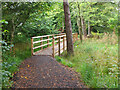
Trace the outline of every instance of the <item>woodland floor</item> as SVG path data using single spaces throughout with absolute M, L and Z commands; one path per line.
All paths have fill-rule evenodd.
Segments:
M 86 88 L 86 86 L 80 81 L 80 77 L 79 76 L 77 72 L 76 74 L 76 72 L 71 69 L 73 68 L 66 67 L 59 63 L 53 58 L 49 56 L 32 56 L 32 57 L 25 60 L 24 61 L 21 65 L 20 64 L 19 71 L 14 75 L 13 79 L 14 83 L 12 87 L 13 88 Z

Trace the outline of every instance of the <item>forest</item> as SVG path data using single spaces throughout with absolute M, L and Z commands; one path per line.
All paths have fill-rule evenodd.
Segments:
M 13 78 L 17 71 L 19 73 L 19 67 L 24 60 L 31 57 L 31 37 L 39 36 L 56 34 L 65 33 L 67 40 L 67 50 L 62 53 L 61 56 L 55 56 L 56 60 L 63 65 L 71 68 L 80 75 L 80 81 L 85 84 L 89 88 L 118 88 L 118 76 L 119 72 L 118 63 L 118 24 L 119 26 L 118 19 L 118 9 L 119 9 L 117 1 L 105 2 L 66 2 L 68 3 L 62 2 L 54 2 L 50 1 L 48 2 L 2 2 L 2 20 L 0 20 L 1 26 L 2 40 L 0 41 L 1 45 L 2 53 L 2 60 L 0 64 L 1 69 L 0 72 L 2 76 L 0 79 L 3 88 L 11 88 L 14 82 Z M 78 33 L 78 40 L 72 43 L 72 33 Z M 63 0 L 66 1 L 68 0 Z

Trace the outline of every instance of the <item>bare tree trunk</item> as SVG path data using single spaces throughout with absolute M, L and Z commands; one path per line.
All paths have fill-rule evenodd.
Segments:
M 77 1 L 78 7 L 79 15 L 77 16 L 78 18 L 77 19 L 77 23 L 79 32 L 81 43 L 82 41 L 82 35 L 81 22 L 80 11 L 80 7 L 78 2 Z
M 14 19 L 12 21 L 12 25 L 11 38 L 11 45 L 13 43 L 14 35 L 15 30 Z
M 83 17 L 81 15 L 81 20 L 82 32 L 84 36 L 84 29 L 83 26 L 84 28 L 83 23 Z
M 90 24 L 89 19 L 88 21 L 88 35 L 90 36 L 91 35 Z
M 62 29 L 64 33 L 64 21 L 62 21 Z
M 72 31 L 71 22 L 71 18 L 70 13 L 68 0 L 63 0 L 64 11 L 65 19 L 65 27 L 66 31 L 67 45 L 67 49 L 68 55 L 71 54 L 73 54 L 74 53 L 73 46 Z
M 87 34 L 85 21 L 82 15 L 81 18 L 82 29 L 84 37 L 85 39 L 87 36 Z
M 82 31 L 81 30 L 79 18 L 77 18 L 77 24 L 80 37 L 81 43 L 82 41 Z

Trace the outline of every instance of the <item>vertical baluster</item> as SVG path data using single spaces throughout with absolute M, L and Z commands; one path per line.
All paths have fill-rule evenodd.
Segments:
M 63 51 L 65 51 L 65 36 L 63 36 Z
M 46 46 L 49 47 L 49 40 L 47 42 L 48 45 Z M 49 37 L 48 35 L 47 39 L 49 39 Z
M 60 40 L 61 38 L 59 36 L 58 43 L 58 54 L 60 57 Z
M 53 49 L 52 47 L 53 51 L 53 55 L 52 55 L 54 59 L 55 55 L 55 43 L 54 34 L 53 36 L 53 40 L 52 45 L 53 43 Z
M 43 37 L 39 38 L 42 40 L 43 40 Z M 43 42 L 41 42 L 41 45 L 43 45 Z M 43 48 L 44 47 L 41 47 L 41 51 Z

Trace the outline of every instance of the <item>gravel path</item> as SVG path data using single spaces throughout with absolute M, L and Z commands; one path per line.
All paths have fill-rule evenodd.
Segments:
M 32 56 L 32 57 L 27 59 L 23 62 L 19 68 L 19 72 L 16 73 L 13 78 L 14 81 L 13 88 L 84 88 L 86 87 L 82 82 L 81 84 L 79 77 L 78 79 L 78 74 L 75 72 L 70 68 L 64 66 L 57 62 L 56 60 L 49 56 Z

